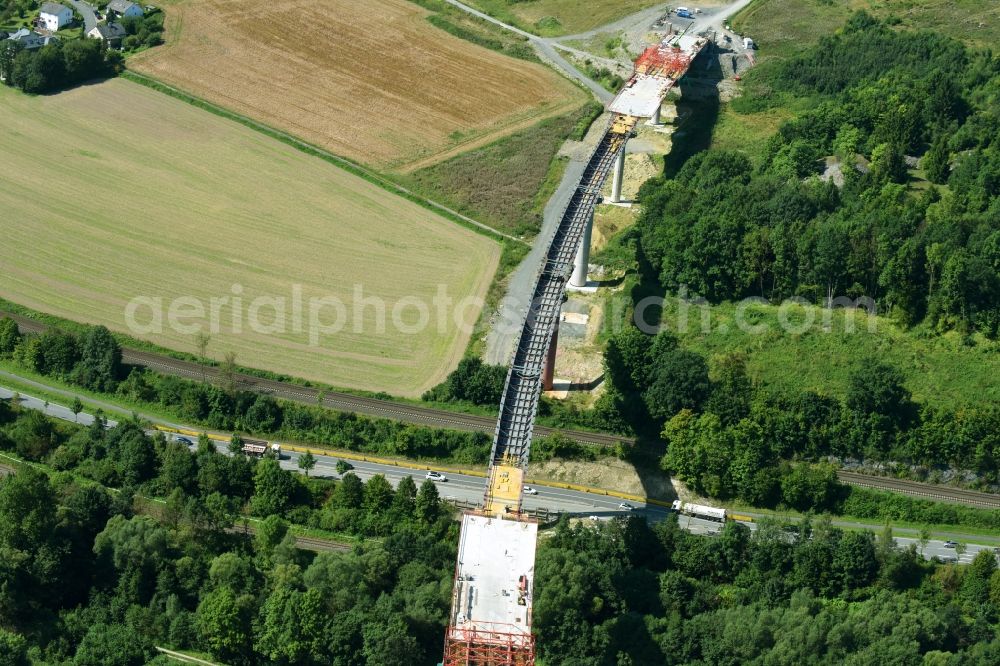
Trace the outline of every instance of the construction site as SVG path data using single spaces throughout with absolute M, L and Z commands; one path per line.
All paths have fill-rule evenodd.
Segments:
M 613 169 L 612 203 L 621 199 L 625 149 L 640 119 L 658 123 L 663 101 L 708 43 L 707 38 L 672 34 L 644 51 L 636 61 L 632 76 L 607 108 L 613 114 L 600 141 L 591 154 L 581 178 L 548 245 L 523 322 L 506 379 L 492 449 L 483 506 L 463 515 L 449 625 L 445 640 L 443 666 L 530 666 L 535 663 L 535 640 L 531 632 L 532 597 L 537 525 L 522 513 L 524 483 L 541 391 L 552 389 L 561 309 L 567 288 L 586 288 L 595 207 L 603 200 L 601 192 Z

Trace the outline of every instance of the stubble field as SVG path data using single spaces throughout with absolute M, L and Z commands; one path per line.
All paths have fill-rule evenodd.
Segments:
M 164 4 L 167 15 L 167 44 L 129 59 L 129 67 L 225 107 L 291 133 L 332 152 L 384 170 L 407 170 L 491 141 L 582 105 L 584 94 L 565 79 L 541 65 L 511 58 L 451 36 L 427 22 L 428 11 L 406 0 L 331 1 L 319 4 L 302 0 L 171 0 Z
M 222 331 L 212 337 L 207 353 L 217 359 L 234 350 L 238 363 L 341 386 L 414 396 L 440 381 L 461 356 L 469 340 L 452 321 L 440 328 L 435 321 L 418 334 L 397 331 L 390 318 L 384 334 L 376 332 L 376 309 L 363 310 L 358 332 L 350 321 L 341 333 L 321 336 L 319 347 L 309 346 L 308 325 L 299 333 L 291 325 L 292 285 L 301 285 L 302 298 L 333 296 L 350 306 L 356 285 L 386 303 L 389 313 L 399 300 L 410 296 L 430 304 L 442 284 L 454 298 L 486 293 L 499 261 L 499 247 L 493 242 L 356 177 L 261 134 L 134 83 L 118 79 L 46 97 L 30 97 L 0 86 L 0 182 L 3 240 L 0 244 L 0 296 L 33 309 L 126 332 L 125 303 L 137 296 L 172 298 L 190 296 L 204 304 L 240 290 L 245 308 L 259 295 L 286 297 L 286 332 L 272 335 L 255 332 L 244 323 L 239 335 L 226 323 L 231 309 L 222 308 Z M 163 333 L 136 336 L 182 351 L 195 352 L 194 334 L 172 331 L 165 317 Z M 272 308 L 261 309 L 262 324 L 275 322 Z M 402 315 L 412 325 L 418 315 L 412 307 Z M 320 317 L 329 324 L 336 316 L 330 309 Z M 138 319 L 149 324 L 148 310 L 139 310 Z M 469 311 L 466 318 L 474 322 L 478 312 Z

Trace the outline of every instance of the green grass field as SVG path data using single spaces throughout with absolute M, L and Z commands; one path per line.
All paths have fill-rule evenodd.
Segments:
M 719 116 L 711 131 L 711 148 L 742 151 L 751 157 L 758 166 L 762 162 L 769 138 L 776 133 L 781 123 L 792 118 L 794 113 L 786 108 L 778 108 L 750 114 L 743 114 L 733 111 L 727 104 L 721 106 Z
M 210 299 L 240 296 L 244 312 L 258 295 L 285 299 L 285 333 L 264 331 L 276 318 L 274 306 L 261 302 L 258 331 L 243 317 L 239 334 L 231 323 L 232 300 L 219 307 L 220 332 L 213 334 L 207 353 L 215 359 L 234 351 L 240 364 L 345 387 L 415 396 L 442 380 L 462 355 L 470 338 L 449 318 L 440 326 L 435 315 L 421 333 L 408 334 L 392 323 L 391 310 L 404 299 L 412 297 L 430 306 L 441 285 L 456 299 L 485 294 L 495 272 L 501 248 L 495 243 L 325 162 L 250 129 L 129 81 L 115 80 L 50 96 L 30 97 L 0 86 L 0 151 L 0 206 L 6 220 L 0 245 L 0 296 L 32 309 L 129 333 L 125 318 L 126 303 L 135 296 L 163 297 L 163 331 L 130 334 L 179 351 L 195 352 L 194 334 L 169 326 L 169 302 L 180 295 L 193 298 L 210 311 Z M 309 342 L 309 298 L 331 296 L 349 306 L 344 328 L 337 334 L 319 335 L 317 347 Z M 385 331 L 379 332 L 377 307 L 351 308 L 357 285 L 364 297 L 377 297 L 386 304 Z M 303 328 L 294 330 L 293 285 L 301 285 Z M 414 324 L 420 313 L 413 307 L 398 311 L 405 329 Z M 331 305 L 319 318 L 329 324 L 339 315 Z M 145 324 L 152 322 L 146 306 L 136 319 Z M 472 323 L 480 313 L 473 307 L 463 314 Z M 207 323 L 208 313 L 180 323 Z
M 862 359 L 877 358 L 895 366 L 906 375 L 906 383 L 917 401 L 948 408 L 994 404 L 1000 399 L 1000 386 L 995 379 L 1000 373 L 1000 344 L 979 338 L 969 347 L 958 334 L 925 334 L 920 330 L 903 330 L 888 319 L 842 310 L 828 311 L 817 307 L 752 305 L 740 316 L 736 305 L 726 303 L 708 308 L 709 327 L 702 328 L 703 310 L 693 306 L 688 311 L 686 332 L 680 329 L 681 313 L 677 299 L 667 299 L 663 320 L 668 328 L 678 333 L 686 346 L 709 356 L 726 353 L 741 353 L 746 357 L 751 376 L 765 385 L 793 391 L 810 390 L 841 398 L 846 392 L 850 372 Z M 740 330 L 738 315 L 746 324 L 763 327 L 759 333 Z M 782 327 L 782 316 L 793 326 L 791 332 Z M 849 330 L 848 321 L 854 316 L 854 333 Z M 828 328 L 823 319 L 830 314 Z M 875 329 L 869 333 L 869 322 Z
M 976 46 L 995 48 L 1000 35 L 1000 3 L 988 0 L 755 0 L 752 4 L 733 18 L 732 25 L 739 32 L 752 36 L 759 44 L 761 58 L 788 56 L 813 44 L 822 36 L 831 34 L 842 26 L 853 10 L 865 9 L 877 17 L 892 19 L 900 28 L 934 30 Z
M 470 0 L 468 4 L 504 21 L 543 36 L 556 36 L 577 34 L 597 28 L 647 8 L 664 3 L 648 0 L 588 0 L 584 2 L 577 0 L 536 0 L 512 3 L 508 0 Z

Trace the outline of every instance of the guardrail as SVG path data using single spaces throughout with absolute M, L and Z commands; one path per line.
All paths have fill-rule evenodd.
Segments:
M 280 443 L 283 450 L 322 456 L 339 458 L 350 461 L 364 462 L 406 469 L 458 474 L 483 478 L 487 478 L 487 473 L 480 469 L 473 469 L 427 464 L 411 461 L 386 458 L 324 447 Z M 525 483 L 531 485 L 568 490 L 594 495 L 604 496 L 657 506 L 670 507 L 672 502 L 646 497 L 641 495 L 576 484 L 559 482 L 531 477 L 527 477 Z M 158 425 L 154 427 L 159 431 L 193 437 L 199 437 L 204 434 L 218 441 L 228 440 L 232 435 L 221 433 L 200 432 L 192 430 Z

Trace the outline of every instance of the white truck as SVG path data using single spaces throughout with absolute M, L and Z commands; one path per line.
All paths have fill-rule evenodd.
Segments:
M 264 457 L 270 451 L 275 457 L 280 459 L 281 455 L 281 446 L 277 443 L 269 443 L 263 440 L 244 439 L 243 444 L 242 451 L 245 455 L 255 457 Z
M 679 514 L 719 522 L 725 522 L 727 518 L 727 511 L 723 508 L 718 508 L 695 504 L 682 502 L 676 499 L 672 504 L 672 510 Z

